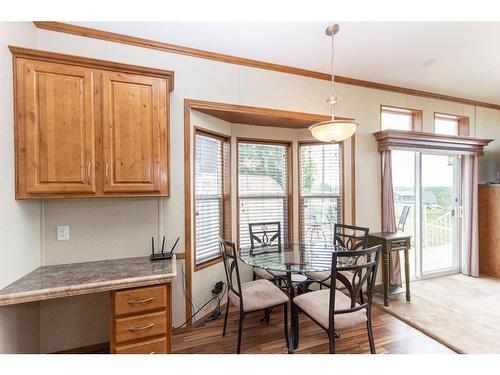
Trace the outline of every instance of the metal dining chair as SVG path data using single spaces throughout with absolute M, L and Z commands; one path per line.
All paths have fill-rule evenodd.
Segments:
M 239 323 L 238 332 L 237 353 L 240 354 L 243 323 L 246 315 L 253 312 L 269 310 L 274 307 L 282 306 L 284 313 L 284 331 L 286 344 L 288 347 L 288 329 L 287 308 L 289 297 L 274 284 L 270 281 L 265 279 L 260 279 L 242 283 L 240 277 L 236 247 L 234 243 L 223 239 L 219 239 L 219 243 L 220 249 L 223 259 L 228 288 L 228 301 L 224 320 L 223 337 L 226 333 L 227 320 L 229 309 L 229 304 L 231 303 L 239 308 Z
M 264 248 L 271 247 L 281 253 L 283 249 L 281 238 L 281 222 L 276 222 L 249 223 L 250 243 L 250 250 L 251 252 L 256 248 Z M 253 269 L 253 280 L 255 280 L 257 275 L 261 278 L 273 281 L 277 284 L 286 279 L 286 272 L 278 271 L 271 271 L 255 267 Z M 301 274 L 294 274 L 291 279 L 295 282 L 302 282 L 308 278 Z
M 368 245 L 369 228 L 336 223 L 334 226 L 334 245 L 337 245 L 351 251 L 366 249 Z M 310 279 L 312 283 L 317 282 L 324 286 L 329 287 L 330 285 L 330 271 L 326 271 L 322 272 L 311 272 L 306 274 Z M 342 271 L 345 275 L 348 279 L 352 276 L 348 272 Z M 359 294 L 361 302 L 363 302 L 363 293 L 361 289 Z M 343 288 L 342 283 L 339 283 L 338 288 Z
M 403 207 L 402 212 L 399 219 L 397 226 L 397 230 L 403 232 L 404 232 L 405 225 L 408 217 L 411 206 L 407 205 Z
M 375 355 L 376 352 L 371 323 L 371 308 L 378 265 L 380 260 L 381 246 L 377 245 L 368 249 L 332 252 L 332 258 L 329 288 L 299 295 L 293 299 L 294 306 L 326 331 L 329 339 L 329 353 L 335 353 L 335 346 L 336 330 L 348 329 L 366 322 L 370 352 Z M 365 285 L 367 285 L 367 301 L 357 304 L 356 297 Z M 339 282 L 343 284 L 347 293 L 345 294 L 334 286 Z M 350 281 L 345 275 L 346 270 L 352 275 Z M 290 343 L 289 352 L 293 354 L 293 349 Z M 297 337 L 299 327 L 297 326 Z
M 249 223 L 250 247 L 252 252 L 257 247 L 267 247 L 274 246 L 278 252 L 282 252 L 281 233 L 281 224 L 278 220 L 277 222 L 269 222 Z M 253 268 L 253 280 L 256 280 L 258 275 L 261 279 L 276 281 L 276 276 L 286 276 L 286 273 L 280 272 L 271 272 L 267 270 L 258 268 Z

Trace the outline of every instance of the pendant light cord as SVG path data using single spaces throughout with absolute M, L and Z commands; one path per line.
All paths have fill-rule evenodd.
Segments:
M 334 41 L 335 33 L 333 32 L 331 36 L 331 91 L 330 100 L 334 100 L 335 102 L 331 103 L 330 102 L 331 108 L 331 116 L 332 120 L 335 120 L 335 103 L 337 99 L 336 97 L 335 88 L 335 80 L 334 59 Z

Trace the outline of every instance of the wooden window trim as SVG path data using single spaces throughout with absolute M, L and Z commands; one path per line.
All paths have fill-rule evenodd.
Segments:
M 301 160 L 300 155 L 301 147 L 309 145 L 317 145 L 326 144 L 323 142 L 306 140 L 304 141 L 297 141 L 297 154 L 298 176 L 298 218 L 299 228 L 298 226 L 299 234 L 299 242 L 303 241 L 302 224 L 302 218 L 301 211 L 302 213 L 301 188 Z M 345 159 L 345 154 L 344 141 L 340 142 L 336 142 L 340 144 L 340 150 L 341 158 L 340 162 L 341 174 L 341 195 L 342 223 L 345 223 L 345 173 L 344 169 Z M 353 199 L 354 195 L 351 198 Z
M 434 112 L 433 132 L 435 133 L 435 125 L 436 119 L 441 118 L 458 120 L 458 136 L 469 136 L 470 134 L 470 120 L 468 116 L 464 116 L 445 113 L 439 112 Z
M 240 137 L 236 137 L 236 179 L 237 221 L 236 225 L 237 229 L 237 245 L 239 248 L 240 240 L 240 214 L 239 209 L 240 205 L 239 188 L 239 172 L 238 168 L 239 164 L 239 143 L 256 143 L 276 145 L 285 145 L 287 152 L 287 167 L 289 171 L 287 190 L 288 224 L 288 241 L 293 242 L 294 239 L 293 234 L 294 221 L 293 220 L 293 141 L 256 138 Z
M 195 162 L 196 138 L 197 133 L 222 141 L 223 145 L 222 152 L 224 152 L 224 144 L 229 145 L 227 159 L 230 163 L 226 166 L 224 162 L 226 159 L 223 154 L 222 160 L 223 164 L 222 169 L 223 191 L 223 198 L 222 202 L 223 206 L 223 237 L 228 240 L 232 239 L 231 193 L 231 136 L 226 134 L 220 133 L 198 126 L 193 126 L 193 162 Z M 222 261 L 222 256 L 218 256 L 200 263 L 197 263 L 196 256 L 196 221 L 193 222 L 193 238 L 194 260 L 194 272 L 198 271 L 218 263 Z M 192 213 L 194 219 L 196 216 L 196 212 L 195 189 L 193 189 L 193 204 Z M 193 171 L 193 187 L 196 187 L 196 180 L 195 165 Z
M 401 113 L 408 114 L 412 116 L 412 131 L 418 132 L 422 131 L 423 117 L 423 112 L 422 110 L 400 107 L 393 106 L 387 105 L 380 105 L 380 125 L 379 127 L 382 132 L 382 112 L 388 113 L 392 113 L 401 114 Z

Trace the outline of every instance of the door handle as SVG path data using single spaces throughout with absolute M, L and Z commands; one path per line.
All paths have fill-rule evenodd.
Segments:
M 152 323 L 151 323 L 144 326 L 136 327 L 129 327 L 128 330 L 132 332 L 142 331 L 153 327 L 156 324 Z
M 105 168 L 105 173 L 106 183 L 109 184 L 109 163 L 106 163 Z

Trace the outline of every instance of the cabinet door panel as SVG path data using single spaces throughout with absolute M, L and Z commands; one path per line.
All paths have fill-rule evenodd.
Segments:
M 103 133 L 104 159 L 104 192 L 159 192 L 161 179 L 160 172 L 162 127 L 165 128 L 165 118 L 164 111 L 166 99 L 160 86 L 166 81 L 157 78 L 125 74 L 104 72 L 102 76 L 103 88 Z
M 21 60 L 18 64 L 18 71 L 25 76 L 20 82 L 24 82 L 24 87 L 20 88 L 22 93 L 23 117 L 23 129 L 20 142 L 25 147 L 25 168 L 18 173 L 24 173 L 25 191 L 29 193 L 95 193 L 94 165 L 95 161 L 94 146 L 93 79 L 93 72 L 89 69 L 37 61 Z

